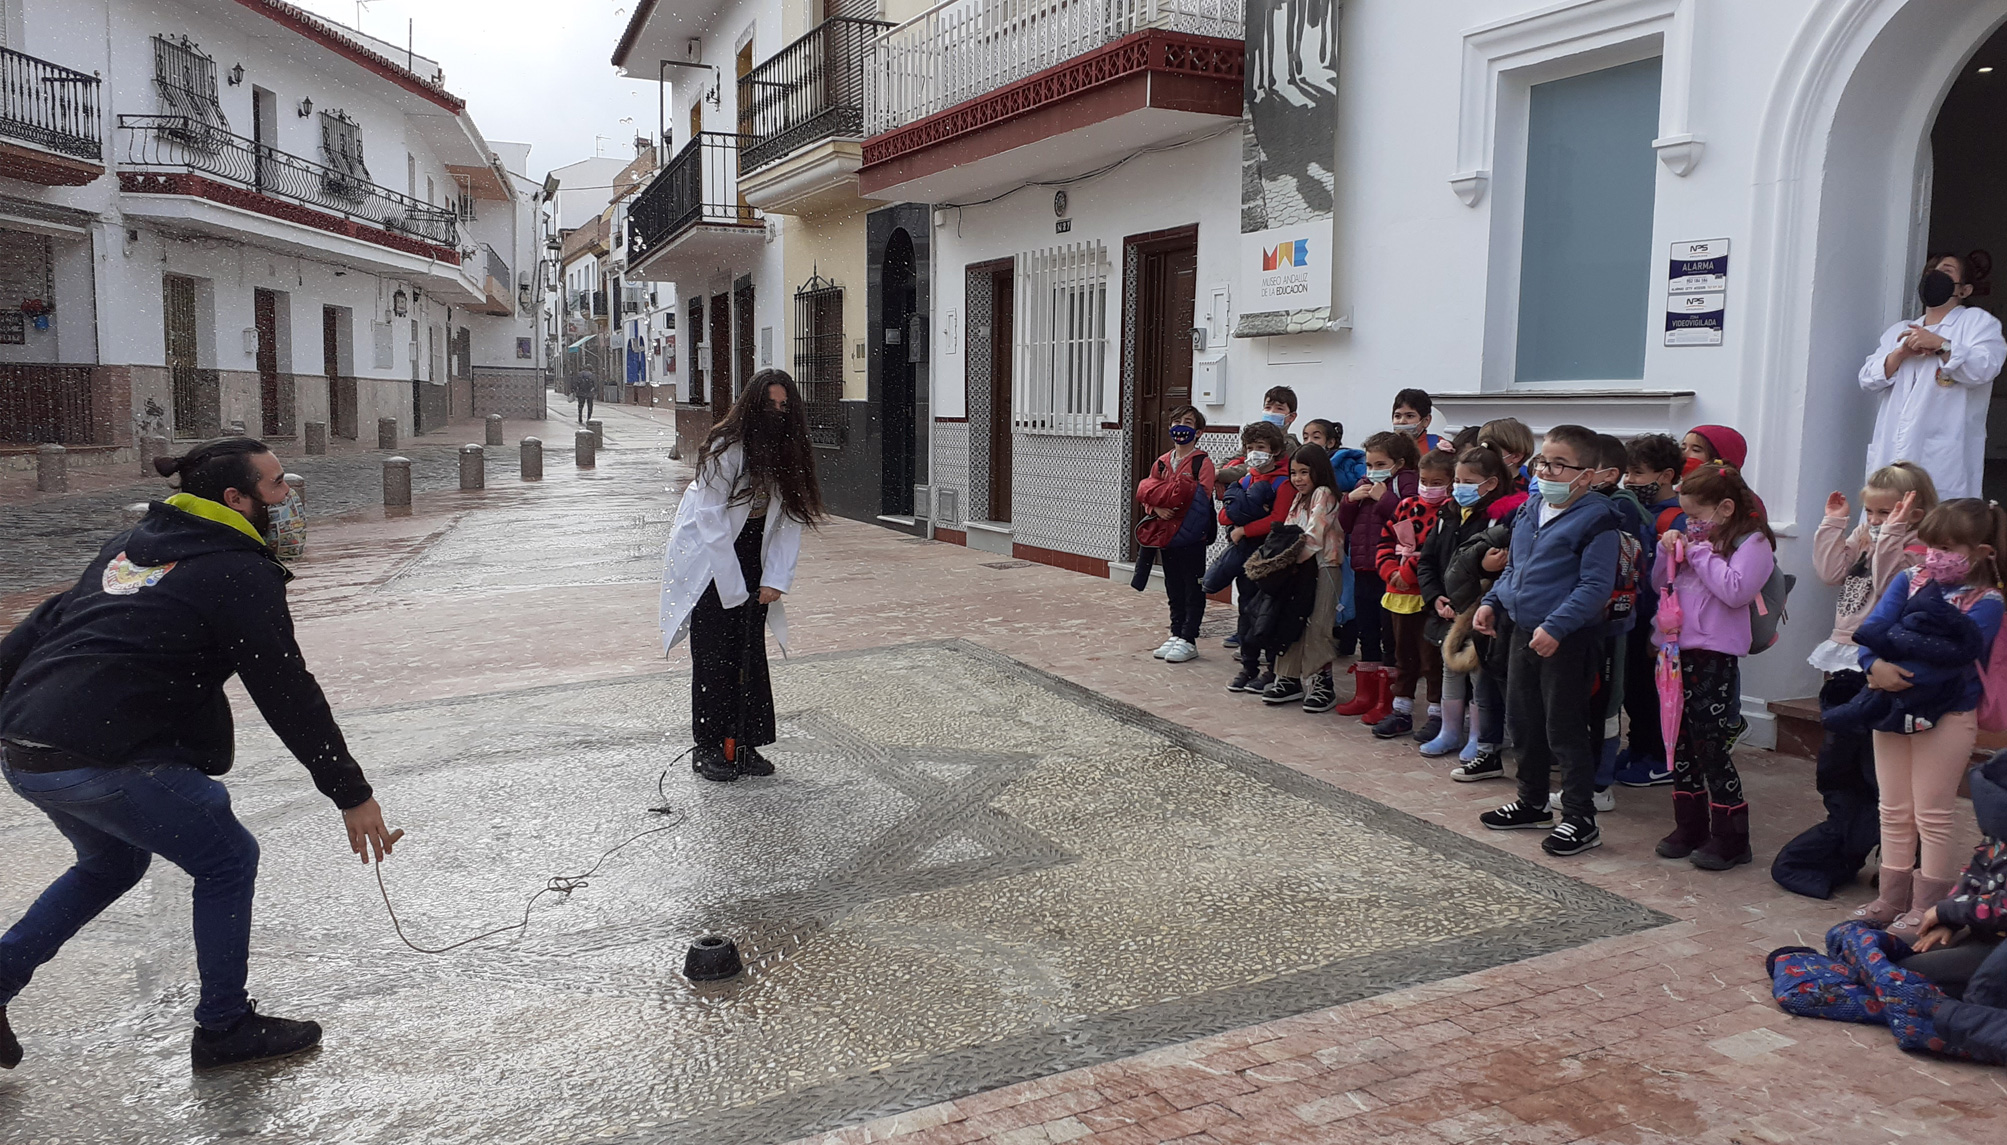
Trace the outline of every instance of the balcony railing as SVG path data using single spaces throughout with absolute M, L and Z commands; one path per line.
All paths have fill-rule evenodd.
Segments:
M 0 134 L 79 158 L 101 162 L 102 153 L 99 107 L 100 80 L 95 76 L 56 65 L 10 49 L 0 48 Z
M 864 69 L 871 45 L 879 34 L 892 26 L 886 22 L 833 16 L 739 79 L 738 102 L 745 147 L 742 157 L 743 170 L 749 173 L 772 164 L 804 146 L 827 138 L 862 137 L 864 118 Z
M 505 260 L 489 244 L 483 243 L 481 248 L 485 256 L 484 272 L 486 277 L 501 283 L 505 290 L 512 290 L 513 286 L 509 268 Z
M 872 136 L 932 115 L 1139 31 L 1157 29 L 1236 40 L 1243 39 L 1244 0 L 946 0 L 878 37 L 867 71 L 866 132 Z
M 699 224 L 752 227 L 763 223 L 764 214 L 741 200 L 738 191 L 740 137 L 733 134 L 706 132 L 695 137 L 637 197 L 628 210 L 628 261 L 630 268 L 650 252 Z
M 352 220 L 451 249 L 458 249 L 458 221 L 454 212 L 371 183 L 355 175 L 319 164 L 185 116 L 121 115 L 118 121 L 128 140 L 121 171 L 195 171 L 261 194 L 344 216 Z

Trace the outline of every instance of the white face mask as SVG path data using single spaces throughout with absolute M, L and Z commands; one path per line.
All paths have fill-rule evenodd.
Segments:
M 1870 539 L 1878 539 L 1882 532 L 1883 526 L 1879 524 L 1868 523 L 1866 527 Z
M 1274 456 L 1266 451 L 1255 450 L 1247 452 L 1245 459 L 1251 469 L 1261 469 L 1268 465 Z

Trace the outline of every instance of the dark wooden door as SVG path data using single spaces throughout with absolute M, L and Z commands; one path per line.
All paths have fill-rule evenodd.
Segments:
M 1006 267 L 992 274 L 988 455 L 990 476 L 988 514 L 991 521 L 1005 523 L 1012 521 L 1013 394 L 1014 390 L 1014 268 Z
M 1170 447 L 1166 435 L 1169 411 L 1191 403 L 1193 364 L 1190 332 L 1194 324 L 1196 293 L 1196 234 L 1138 243 L 1138 305 L 1135 328 L 1129 333 L 1133 340 L 1135 394 L 1132 427 L 1131 487 L 1147 475 L 1154 459 Z
M 358 436 L 357 422 L 358 418 L 356 385 L 354 377 L 344 377 L 342 373 L 341 314 L 338 308 L 324 305 L 322 328 L 324 371 L 328 383 L 330 410 L 330 431 L 335 436 L 353 440 Z
M 259 381 L 262 434 L 273 435 L 282 432 L 282 420 L 277 335 L 277 297 L 273 291 L 258 288 L 254 293 L 254 322 L 256 338 L 256 365 Z
M 166 275 L 163 282 L 165 357 L 170 374 L 173 436 L 184 439 L 214 437 L 220 432 L 220 393 L 212 372 L 199 369 L 197 363 L 198 347 L 196 305 L 196 285 L 193 279 L 178 275 Z
M 733 398 L 731 348 L 731 311 L 729 294 L 712 295 L 710 306 L 709 341 L 710 345 L 710 399 L 714 420 L 722 420 L 729 410 Z
M 733 340 L 737 369 L 732 381 L 733 396 L 749 382 L 756 368 L 755 332 L 755 296 L 752 281 L 748 278 L 737 283 L 733 292 L 734 315 Z

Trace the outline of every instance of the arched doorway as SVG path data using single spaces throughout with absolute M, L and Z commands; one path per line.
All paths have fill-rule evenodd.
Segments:
M 924 352 L 919 330 L 911 319 L 919 309 L 913 242 L 907 230 L 896 229 L 887 242 L 880 279 L 883 350 L 881 511 L 888 516 L 913 516 L 914 510 L 917 412 L 915 354 Z

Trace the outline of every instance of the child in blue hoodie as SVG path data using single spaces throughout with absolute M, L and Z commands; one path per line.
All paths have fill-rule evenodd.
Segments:
M 1634 436 L 1626 445 L 1626 470 L 1623 485 L 1645 505 L 1652 544 L 1667 531 L 1684 532 L 1687 519 L 1680 508 L 1676 484 L 1685 466 L 1680 444 L 1665 433 Z M 1665 753 L 1656 687 L 1629 687 L 1623 702 L 1629 725 L 1628 742 L 1616 755 L 1614 775 L 1617 783 L 1631 787 L 1647 787 L 1673 784 L 1674 770 Z M 1632 681 L 1652 680 L 1657 649 L 1650 637 L 1659 602 L 1657 593 L 1648 589 L 1640 593 L 1634 639 L 1627 644 L 1626 675 Z M 1655 558 L 1655 551 L 1647 551 L 1647 560 Z

